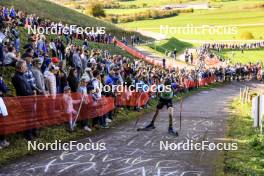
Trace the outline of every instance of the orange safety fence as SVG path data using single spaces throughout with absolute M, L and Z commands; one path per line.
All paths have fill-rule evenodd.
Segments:
M 116 39 L 114 41 L 117 45 L 118 46 L 122 48 L 132 55 L 138 58 L 140 58 L 144 60 L 146 59 L 146 56 L 129 47 L 127 46 L 122 42 Z
M 126 92 L 119 93 L 116 99 L 116 105 L 119 106 L 128 106 L 137 107 L 144 106 L 148 101 L 150 97 L 148 92 L 134 92 L 124 91 Z
M 198 84 L 200 87 L 203 86 L 213 83 L 216 81 L 216 76 L 214 75 L 211 76 L 206 78 L 201 79 L 198 83 Z
M 126 91 L 118 93 L 117 97 L 116 98 L 116 106 L 126 106 L 128 103 L 132 94 L 130 93 L 132 92 Z
M 156 66 L 163 67 L 163 65 L 162 61 L 146 56 L 134 49 L 129 47 L 122 42 L 116 39 L 113 39 L 113 40 L 116 44 L 118 46 L 125 50 L 129 53 L 135 57 L 143 60 L 151 64 Z M 206 65 L 210 67 L 215 67 L 223 65 L 223 64 L 219 59 L 215 58 L 210 58 L 205 60 Z M 171 69 L 175 66 L 172 64 L 166 64 L 166 67 L 169 69 Z
M 69 95 L 59 94 L 55 96 L 39 96 L 17 97 L 5 97 L 4 99 L 8 112 L 7 118 L 0 118 L 0 134 L 9 134 L 23 131 L 34 128 L 39 128 L 54 125 L 58 125 L 69 121 L 70 114 L 67 110 L 71 105 L 70 99 L 72 98 L 72 108 L 75 113 L 73 113 L 73 117 L 75 117 L 78 111 L 82 97 L 82 94 L 77 93 L 73 93 Z M 89 95 L 83 99 L 82 107 L 79 115 L 78 120 L 88 119 L 93 118 L 104 115 L 115 108 L 114 103 L 114 97 L 103 97 L 98 101 L 93 100 L 92 96 Z
M 143 106 L 148 102 L 149 98 L 149 94 L 146 92 L 133 92 L 131 100 L 129 103 L 129 106 L 133 106 L 137 105 L 135 106 L 139 107 Z
M 206 85 L 207 83 L 206 84 L 206 79 L 201 79 L 200 81 L 199 79 L 198 85 L 201 87 Z
M 114 109 L 116 105 L 121 106 L 126 106 L 139 107 L 145 105 L 148 101 L 150 97 L 147 92 L 127 92 L 129 91 L 118 94 L 116 101 L 114 97 L 108 97 L 102 96 L 102 98 L 97 101 L 93 99 L 92 94 L 84 97 L 80 93 L 64 94 L 59 94 L 55 96 L 36 96 L 14 97 L 4 97 L 4 101 L 6 105 L 9 114 L 7 118 L 0 117 L 0 134 L 9 134 L 23 131 L 34 128 L 38 128 L 61 124 L 69 121 L 70 117 L 75 118 L 77 113 L 80 108 L 80 112 L 77 120 L 82 120 L 89 119 L 102 116 L 106 114 Z M 83 97 L 83 102 L 81 108 L 80 105 Z
M 122 42 L 116 39 L 114 39 L 114 41 L 116 44 L 118 46 L 122 48 L 135 57 L 143 60 L 153 65 L 162 67 L 162 62 L 154 59 L 155 58 L 148 57 L 134 49 L 127 46 Z
M 185 78 L 184 81 L 184 87 L 187 88 L 194 88 L 198 85 L 197 84 L 194 80 L 189 80 Z
M 198 81 L 198 83 L 194 81 L 195 80 L 189 80 L 186 78 L 182 81 L 184 81 L 184 87 L 187 88 L 195 88 L 197 85 L 198 84 L 198 86 L 201 86 L 199 87 L 203 86 L 213 83 L 216 81 L 216 76 L 214 75 L 211 76 L 206 78 L 204 78 Z

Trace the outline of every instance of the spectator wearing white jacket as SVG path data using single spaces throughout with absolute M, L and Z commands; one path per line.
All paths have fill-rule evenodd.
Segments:
M 100 78 L 101 80 L 100 76 L 100 72 L 98 70 L 94 70 L 93 73 L 93 78 L 91 82 L 92 82 L 93 87 L 94 91 L 93 89 L 93 95 L 92 93 L 94 100 L 96 100 L 97 101 L 101 99 L 102 95 L 101 93 L 102 91 L 102 84 Z
M 2 117 L 6 118 L 8 115 L 8 111 L 4 101 L 3 100 L 1 96 L 0 99 L 0 118 Z M 5 136 L 0 135 L 0 149 L 1 149 L 5 147 L 9 146 L 9 142 L 7 140 L 6 142 Z M 0 96 L 3 94 L 1 93 L 6 93 L 7 89 L 6 87 L 5 89 L 5 86 L 1 76 L 0 77 L 0 94 L 1 92 Z
M 47 90 L 50 95 L 56 95 L 57 91 L 56 90 L 56 78 L 55 74 L 59 71 L 59 67 L 54 66 L 50 66 L 52 67 L 47 71 L 44 72 L 45 83 Z
M 8 113 L 7 108 L 1 96 L 0 98 L 0 115 L 4 117 L 8 116 Z

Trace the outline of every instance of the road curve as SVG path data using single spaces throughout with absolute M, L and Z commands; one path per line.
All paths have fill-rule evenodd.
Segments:
M 226 120 L 228 116 L 229 110 L 228 106 L 234 97 L 238 96 L 240 87 L 245 85 L 241 83 L 234 82 L 220 88 L 216 88 L 195 94 L 185 99 L 183 104 L 182 123 L 182 129 L 178 138 L 176 138 L 167 134 L 167 129 L 168 123 L 167 112 L 165 108 L 161 111 L 161 113 L 156 124 L 156 129 L 150 132 L 137 132 L 134 127 L 135 122 L 130 122 L 122 124 L 116 128 L 112 128 L 96 136 L 80 140 L 79 142 L 85 143 L 90 142 L 98 142 L 105 143 L 107 150 L 103 151 L 49 151 L 21 159 L 0 169 L 0 176 L 21 176 L 43 176 L 50 175 L 55 176 L 59 175 L 68 176 L 78 175 L 93 176 L 163 176 L 167 175 L 174 176 L 206 175 L 210 176 L 215 174 L 215 169 L 214 162 L 217 157 L 217 151 L 208 151 L 160 150 L 160 141 L 171 143 L 187 142 L 187 139 L 199 142 L 206 140 L 213 142 L 218 142 L 225 134 Z M 179 130 L 179 104 L 174 104 L 174 126 Z M 153 113 L 148 113 L 139 119 L 138 127 L 146 125 L 152 117 Z M 257 87 L 260 85 L 256 84 L 247 83 L 251 86 Z

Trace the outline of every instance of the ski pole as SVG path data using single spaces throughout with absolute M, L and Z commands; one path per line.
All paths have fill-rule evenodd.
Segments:
M 182 108 L 183 102 L 183 98 L 181 98 L 180 105 L 180 130 L 181 132 L 181 128 L 182 114 Z
M 142 91 L 138 99 L 137 104 L 139 107 L 139 102 L 143 93 Z M 134 126 L 134 129 L 136 127 L 139 120 L 139 116 L 138 116 Z
M 83 102 L 85 94 L 83 93 L 80 105 L 75 119 L 74 120 L 73 126 L 72 127 L 72 131 L 74 129 L 76 122 L 79 116 L 80 112 Z

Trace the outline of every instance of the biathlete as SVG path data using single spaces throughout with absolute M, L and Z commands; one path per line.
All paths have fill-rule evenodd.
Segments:
M 155 125 L 154 124 L 159 113 L 159 111 L 164 107 L 162 106 L 167 106 L 167 107 L 169 114 L 169 122 L 168 133 L 175 136 L 178 136 L 178 132 L 173 129 L 173 100 L 172 102 L 173 96 L 173 92 L 170 79 L 167 78 L 162 86 L 166 86 L 165 87 L 169 86 L 171 88 L 169 89 L 165 88 L 165 91 L 162 91 L 158 93 L 159 99 L 156 109 L 156 111 L 150 124 L 143 128 L 139 128 L 138 131 L 147 131 L 155 129 Z

